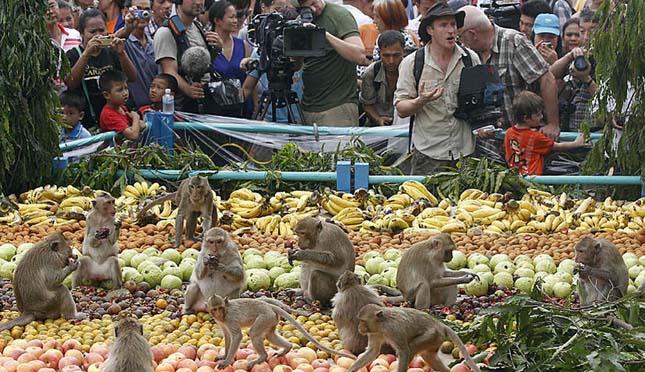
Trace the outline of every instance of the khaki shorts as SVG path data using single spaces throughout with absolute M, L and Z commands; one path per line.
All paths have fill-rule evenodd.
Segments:
M 415 149 L 412 156 L 412 160 L 411 173 L 414 175 L 421 175 L 428 176 L 438 172 L 445 171 L 444 167 L 456 167 L 457 160 L 440 160 L 432 158 L 416 150 Z
M 358 105 L 354 103 L 346 103 L 321 112 L 312 112 L 304 111 L 304 120 L 306 124 L 311 125 L 315 123 L 320 126 L 343 127 L 358 127 Z

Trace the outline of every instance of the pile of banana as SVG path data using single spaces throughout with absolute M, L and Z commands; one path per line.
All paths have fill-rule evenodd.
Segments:
M 256 230 L 270 235 L 291 236 L 297 222 L 306 217 L 315 217 L 324 212 L 331 217 L 331 221 L 350 231 L 365 233 L 388 232 L 392 234 L 418 232 L 466 232 L 473 227 L 492 234 L 521 234 L 561 232 L 567 230 L 617 231 L 633 234 L 645 226 L 645 197 L 633 202 L 615 201 L 610 198 L 600 201 L 589 198 L 578 200 L 569 197 L 566 193 L 555 195 L 531 188 L 520 200 L 513 200 L 510 195 L 489 194 L 477 189 L 464 190 L 456 204 L 447 199 L 439 200 L 419 181 L 407 181 L 400 185 L 398 193 L 388 197 L 371 190 L 358 189 L 352 194 L 327 189 L 322 192 L 299 190 L 288 192 L 278 192 L 272 196 L 264 196 L 247 188 L 243 188 L 233 191 L 227 200 L 223 200 L 213 192 L 213 197 L 220 216 L 220 222 L 237 230 Z M 60 187 L 47 185 L 16 196 L 0 197 L 0 223 L 13 225 L 24 223 L 30 225 L 71 223 L 83 219 L 92 204 L 92 199 L 102 190 L 80 189 L 73 186 Z M 116 199 L 117 214 L 121 220 L 134 223 L 138 211 L 142 205 L 163 195 L 167 190 L 157 183 L 137 182 L 127 186 L 125 192 Z M 151 210 L 159 229 L 174 225 L 177 209 L 169 199 Z

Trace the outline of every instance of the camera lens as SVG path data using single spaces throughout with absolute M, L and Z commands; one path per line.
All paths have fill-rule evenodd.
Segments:
M 585 57 L 583 56 L 576 56 L 574 60 L 574 68 L 579 71 L 583 71 L 587 69 L 589 65 Z

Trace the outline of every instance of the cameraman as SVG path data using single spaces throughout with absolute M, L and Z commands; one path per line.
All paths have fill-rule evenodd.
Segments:
M 370 61 L 366 58 L 363 44 L 360 38 L 356 22 L 350 12 L 341 5 L 329 4 L 322 0 L 300 0 L 300 6 L 311 8 L 314 17 L 313 24 L 326 30 L 327 52 L 323 57 L 308 57 L 304 59 L 303 77 L 304 91 L 302 104 L 306 123 L 311 124 L 315 123 L 322 126 L 358 126 L 358 105 L 356 73 L 356 65 L 368 65 Z
M 178 49 L 177 42 L 168 22 L 165 22 L 163 26 L 158 29 L 153 40 L 156 62 L 160 65 L 162 73 L 166 73 L 173 76 L 177 79 L 179 86 L 179 90 L 175 98 L 175 109 L 178 110 L 197 113 L 197 101 L 205 98 L 204 88 L 202 82 L 194 82 L 190 85 L 183 76 L 179 73 L 180 67 L 181 56 Z M 176 13 L 180 21 L 186 28 L 186 36 L 190 46 L 200 46 L 206 48 L 210 45 L 221 49 L 222 45 L 222 41 L 218 34 L 211 31 L 203 32 L 194 21 L 197 16 L 201 14 L 204 4 L 204 0 L 184 0 L 181 4 L 176 5 Z M 207 111 L 214 108 L 206 107 Z

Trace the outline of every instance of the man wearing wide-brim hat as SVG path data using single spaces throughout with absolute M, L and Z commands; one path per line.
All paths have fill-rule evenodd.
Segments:
M 416 115 L 411 137 L 414 148 L 412 159 L 412 174 L 429 175 L 435 173 L 445 166 L 455 166 L 460 157 L 471 155 L 475 149 L 475 138 L 469 125 L 464 121 L 453 117 L 457 106 L 457 96 L 461 73 L 465 65 L 462 57 L 469 55 L 473 65 L 479 64 L 480 60 L 476 53 L 457 46 L 457 29 L 463 25 L 465 15 L 464 11 L 455 11 L 446 4 L 441 2 L 432 6 L 420 22 L 419 35 L 424 44 L 423 66 L 418 86 L 414 74 L 415 59 L 418 52 L 412 54 L 405 58 L 399 67 L 399 78 L 394 97 L 396 108 L 400 116 L 405 117 Z

